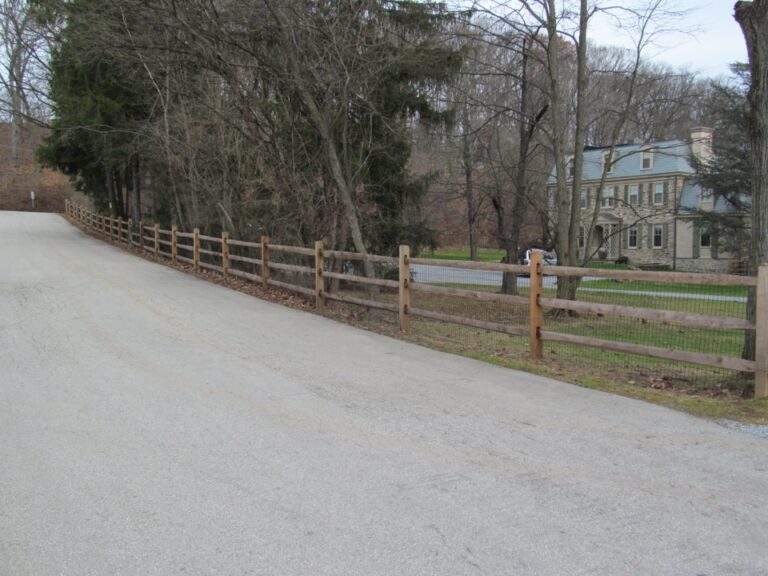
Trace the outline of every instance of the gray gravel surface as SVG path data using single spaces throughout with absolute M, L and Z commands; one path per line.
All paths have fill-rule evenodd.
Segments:
M 763 438 L 768 439 L 768 426 L 765 425 L 749 424 L 728 420 L 722 420 L 720 423 L 726 427 Z
M 151 263 L 83 235 L 58 216 L 0 212 L 0 576 L 329 575 L 768 575 L 768 448 L 764 440 L 671 410 L 425 349 L 259 300 Z

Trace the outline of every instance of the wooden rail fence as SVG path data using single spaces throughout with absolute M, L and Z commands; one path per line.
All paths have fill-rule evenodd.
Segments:
M 233 239 L 225 232 L 216 237 L 204 235 L 196 227 L 191 233 L 178 231 L 176 225 L 165 231 L 158 226 L 98 214 L 74 202 L 66 201 L 66 214 L 81 225 L 110 238 L 172 260 L 191 264 L 195 270 L 207 269 L 299 293 L 313 299 L 318 310 L 323 310 L 328 299 L 398 313 L 400 330 L 408 334 L 411 328 L 411 317 L 418 317 L 468 326 L 512 335 L 529 337 L 531 358 L 541 359 L 545 341 L 566 343 L 643 356 L 754 373 L 756 398 L 768 397 L 768 264 L 761 264 L 757 277 L 714 274 L 613 270 L 544 265 L 540 253 L 533 253 L 530 266 L 488 262 L 454 261 L 411 257 L 409 246 L 401 246 L 397 257 L 325 249 L 323 241 L 317 241 L 313 248 L 273 244 L 266 235 L 258 243 Z M 628 281 L 639 280 L 664 283 L 751 287 L 756 290 L 756 322 L 734 317 L 716 316 L 544 297 L 543 280 L 545 276 L 602 278 Z M 557 309 L 720 330 L 756 330 L 756 360 L 751 360 L 609 340 L 545 330 L 544 309 Z M 411 265 L 420 265 L 523 274 L 530 276 L 529 297 L 414 282 L 411 278 Z M 411 307 L 412 291 L 528 306 L 529 326 L 516 326 Z M 327 270 L 324 262 L 330 259 L 387 264 L 398 268 L 398 281 Z M 398 304 L 393 304 L 327 290 L 327 280 L 337 280 L 398 291 Z M 314 289 L 272 278 L 271 269 L 314 277 Z M 313 267 L 271 261 L 272 252 L 292 254 L 314 259 Z M 231 253 L 233 247 L 248 248 L 258 251 L 260 258 Z M 233 261 L 257 267 L 259 274 L 232 267 Z M 212 264 L 200 256 L 218 259 L 219 264 Z

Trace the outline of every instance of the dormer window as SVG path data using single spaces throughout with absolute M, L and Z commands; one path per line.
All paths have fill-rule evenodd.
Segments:
M 566 170 L 567 176 L 570 179 L 574 177 L 575 173 L 575 165 L 573 157 L 572 157 L 568 159 L 567 164 Z
M 654 154 L 652 149 L 648 148 L 641 151 L 641 170 L 647 170 L 653 168 Z

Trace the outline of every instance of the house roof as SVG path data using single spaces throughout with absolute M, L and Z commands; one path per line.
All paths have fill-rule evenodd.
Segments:
M 699 200 L 701 192 L 701 186 L 693 181 L 686 178 L 684 182 L 682 193 L 680 199 L 680 204 L 681 212 L 689 211 L 693 212 L 698 210 L 700 205 Z M 712 211 L 718 213 L 725 213 L 734 211 L 734 207 L 721 196 L 716 196 L 714 202 Z
M 637 177 L 650 177 L 674 173 L 695 173 L 689 162 L 691 155 L 691 146 L 689 142 L 682 140 L 669 140 L 644 144 L 626 144 L 615 146 L 613 172 L 607 175 L 607 180 Z M 603 168 L 603 156 L 610 148 L 586 148 L 584 153 L 583 178 L 584 182 L 595 181 L 601 179 Z M 647 169 L 641 169 L 641 151 L 651 148 L 654 152 L 652 167 Z M 556 180 L 556 173 L 554 167 L 547 181 L 552 185 Z

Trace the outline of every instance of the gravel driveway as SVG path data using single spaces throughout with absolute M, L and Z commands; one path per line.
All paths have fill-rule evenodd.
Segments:
M 85 236 L 56 215 L 0 213 L 0 576 L 336 575 L 600 575 L 768 575 L 768 441 L 660 407 L 425 349 L 253 298 L 152 263 Z

